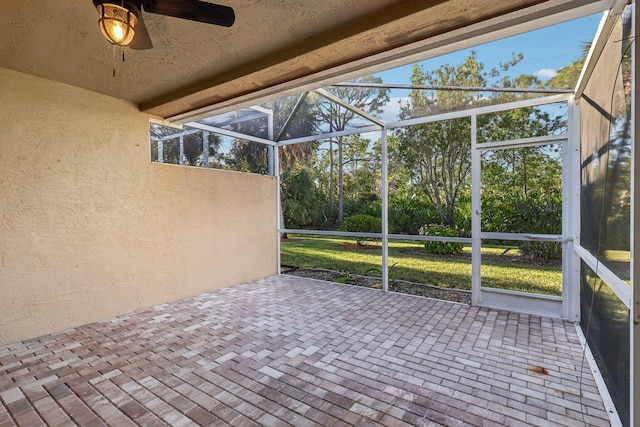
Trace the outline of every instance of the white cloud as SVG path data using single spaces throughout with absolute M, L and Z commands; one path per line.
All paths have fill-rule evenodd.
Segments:
M 380 117 L 384 122 L 389 123 L 399 121 L 400 106 L 401 108 L 400 101 L 404 106 L 408 101 L 410 97 L 406 96 L 404 97 L 391 97 L 388 103 L 386 104 Z
M 537 77 L 547 79 L 555 77 L 557 75 L 557 71 L 554 69 L 548 68 L 544 68 L 534 72 L 533 75 Z

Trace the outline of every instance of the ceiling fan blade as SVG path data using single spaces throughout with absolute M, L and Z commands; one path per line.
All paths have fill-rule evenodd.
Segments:
M 144 50 L 154 48 L 152 43 L 144 21 L 141 15 L 134 29 L 135 30 L 135 34 L 133 39 L 129 45 L 130 48 L 138 50 Z
M 230 7 L 206 2 L 198 0 L 142 0 L 143 9 L 147 12 L 180 18 L 195 21 L 228 27 L 232 26 L 235 21 L 235 15 L 234 10 Z

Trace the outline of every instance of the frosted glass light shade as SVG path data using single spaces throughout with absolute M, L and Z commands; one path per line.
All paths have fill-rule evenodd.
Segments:
M 121 6 L 109 3 L 103 3 L 96 6 L 100 14 L 99 25 L 103 34 L 110 43 L 123 46 L 130 44 L 134 37 L 135 33 L 135 26 L 138 20 L 137 16 L 132 12 Z

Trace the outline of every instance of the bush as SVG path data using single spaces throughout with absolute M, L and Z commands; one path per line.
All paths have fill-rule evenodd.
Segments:
M 391 233 L 404 234 L 415 234 L 422 225 L 432 223 L 438 221 L 439 217 L 434 207 L 428 200 L 412 195 L 391 195 L 389 199 L 389 225 Z
M 361 215 L 380 216 L 381 210 L 381 203 L 379 200 L 375 200 L 349 199 L 345 199 L 343 207 L 344 218 L 353 217 L 351 216 Z
M 519 232 L 541 234 L 562 234 L 562 202 L 560 198 L 544 197 L 536 198 L 532 198 L 518 200 L 514 205 L 517 216 L 511 220 L 511 228 Z M 562 245 L 560 242 L 538 241 L 524 241 L 518 246 L 523 256 L 530 258 L 538 258 L 546 260 L 562 258 Z
M 463 243 L 457 242 L 426 241 L 424 245 L 426 250 L 431 253 L 438 254 L 458 254 L 462 252 L 463 247 Z M 423 225 L 419 230 L 419 234 L 423 236 L 457 237 L 459 237 L 459 233 L 458 229 L 439 224 Z
M 288 169 L 281 174 L 281 202 L 284 225 L 288 228 L 307 228 L 316 222 L 318 208 L 317 190 L 309 172 L 307 169 L 300 169 L 292 170 Z
M 526 196 L 519 194 L 504 194 L 499 198 L 495 197 L 488 200 L 483 199 L 482 213 L 483 217 L 483 230 L 494 232 L 505 232 L 539 234 L 562 234 L 562 201 L 560 196 L 533 193 Z M 562 246 L 561 242 L 537 241 L 524 241 L 517 245 L 522 255 L 528 258 L 549 260 L 562 258 Z
M 337 206 L 332 207 L 328 205 L 321 206 L 319 215 L 317 215 L 317 220 L 313 226 L 315 229 L 324 230 L 338 230 L 338 213 Z
M 455 226 L 459 232 L 459 237 L 471 237 L 471 224 L 472 212 L 471 201 L 470 197 L 465 196 L 461 196 L 459 200 L 456 203 L 454 210 L 454 222 Z
M 522 255 L 528 258 L 534 258 L 542 259 L 547 261 L 553 259 L 562 259 L 562 245 L 560 242 L 540 241 L 524 241 L 517 245 Z
M 342 226 L 343 231 L 353 232 L 376 233 L 381 233 L 382 225 L 381 219 L 368 215 L 355 215 L 345 219 Z M 371 239 L 364 237 L 358 237 L 355 242 L 361 246 L 365 245 Z

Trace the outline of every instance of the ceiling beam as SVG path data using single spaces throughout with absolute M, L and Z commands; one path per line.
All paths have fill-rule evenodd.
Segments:
M 497 2 L 493 0 L 478 0 L 471 2 L 464 0 L 425 0 L 419 1 L 405 0 L 358 19 L 316 35 L 281 50 L 269 52 L 247 64 L 172 92 L 141 103 L 140 107 L 142 111 L 165 118 L 194 113 L 201 109 L 222 104 L 266 90 L 274 89 L 273 94 L 282 92 L 282 85 L 288 86 L 292 83 L 299 87 L 298 81 L 324 75 L 327 71 L 340 69 L 349 64 L 458 29 L 535 5 L 546 4 L 576 5 L 594 2 L 597 0 L 512 0 L 508 2 Z M 316 87 L 324 85 L 319 82 Z

